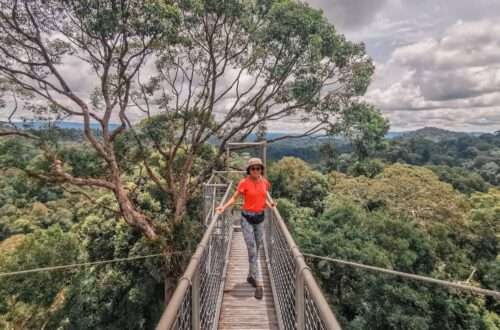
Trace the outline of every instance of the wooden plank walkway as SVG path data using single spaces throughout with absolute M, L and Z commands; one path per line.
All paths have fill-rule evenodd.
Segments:
M 269 276 L 265 261 L 264 248 L 262 247 L 259 259 L 261 272 L 264 285 L 264 295 L 262 300 L 257 300 L 254 296 L 254 288 L 245 281 L 248 274 L 248 256 L 244 240 L 241 231 L 235 230 L 232 238 L 230 256 L 229 260 L 219 323 L 219 329 L 250 329 L 254 330 L 269 329 L 278 329 L 278 325 Z

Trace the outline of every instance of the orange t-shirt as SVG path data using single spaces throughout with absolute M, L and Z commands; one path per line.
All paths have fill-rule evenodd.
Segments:
M 246 177 L 240 181 L 237 187 L 237 191 L 243 195 L 244 199 L 243 210 L 251 212 L 262 212 L 265 208 L 265 203 L 268 191 L 270 187 L 270 183 L 266 178 L 262 178 L 259 180 L 254 180 L 249 177 Z

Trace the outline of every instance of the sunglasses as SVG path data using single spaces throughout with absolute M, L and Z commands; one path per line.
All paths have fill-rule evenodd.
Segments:
M 262 169 L 263 168 L 259 166 L 257 167 L 250 167 L 249 170 L 251 171 L 255 171 L 253 170 L 257 171 L 261 171 Z

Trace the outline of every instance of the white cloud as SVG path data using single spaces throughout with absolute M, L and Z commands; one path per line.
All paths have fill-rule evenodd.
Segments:
M 374 83 L 366 94 L 366 99 L 378 106 L 391 121 L 393 128 L 402 128 L 410 126 L 439 126 L 453 129 L 476 128 L 480 130 L 498 129 L 500 125 L 500 56 L 500 23 L 496 20 L 483 20 L 475 22 L 465 22 L 460 21 L 448 28 L 440 38 L 427 38 L 409 45 L 399 47 L 394 50 L 386 63 L 378 65 Z
M 400 64 L 418 67 L 423 67 L 429 70 L 437 70 L 456 69 L 462 67 L 483 66 L 499 62 L 500 44 L 500 25 L 497 20 L 483 20 L 483 21 L 463 23 L 464 22 L 458 22 L 445 31 L 444 35 L 440 40 L 434 37 L 403 47 L 398 48 L 393 52 L 391 60 Z

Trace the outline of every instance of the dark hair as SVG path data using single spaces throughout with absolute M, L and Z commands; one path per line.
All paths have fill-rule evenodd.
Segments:
M 265 168 L 264 166 L 259 164 L 259 166 L 261 166 L 261 173 L 264 177 L 265 172 Z M 246 170 L 247 175 L 250 175 L 250 167 L 254 166 L 256 165 L 250 165 L 252 166 L 248 166 Z

